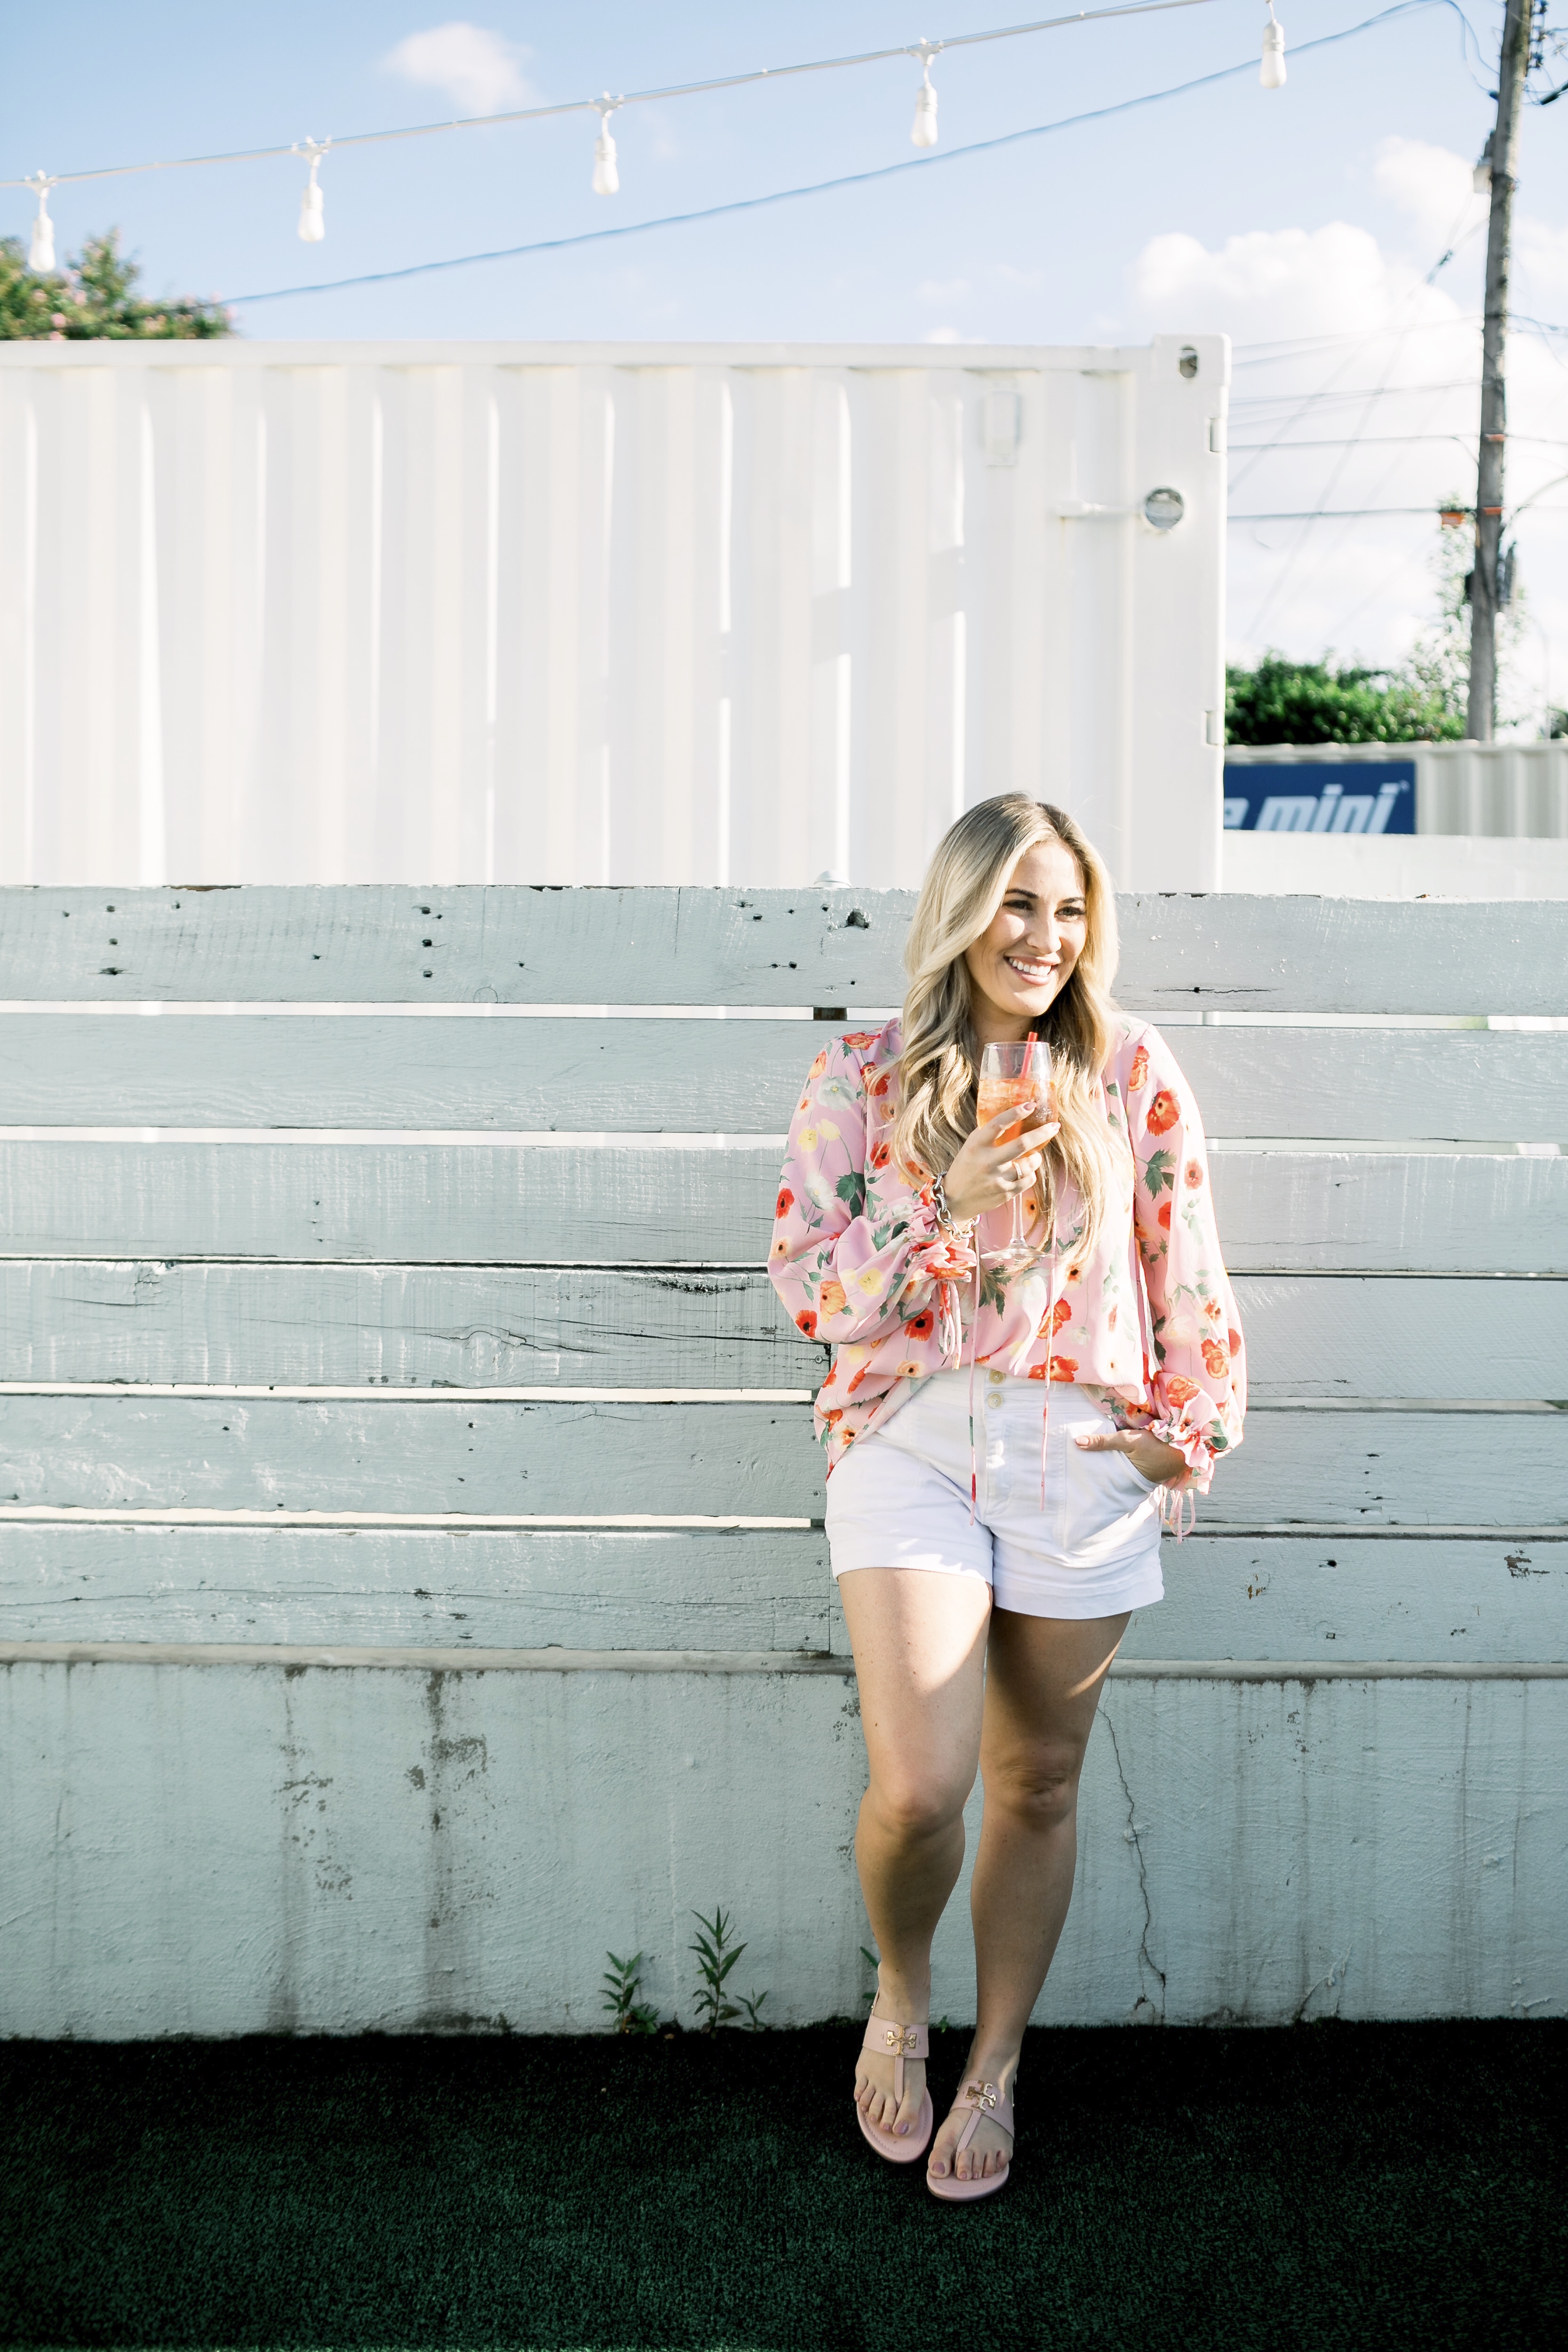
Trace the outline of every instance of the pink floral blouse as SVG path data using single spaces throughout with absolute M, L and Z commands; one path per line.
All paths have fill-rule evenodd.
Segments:
M 1243 1339 L 1215 1228 L 1202 1125 L 1190 1087 L 1157 1029 L 1128 1023 L 1103 1074 L 1102 1098 L 1121 1175 L 1094 1257 L 1072 1265 L 1079 1196 L 1064 1189 L 1049 1248 L 1040 1263 L 1014 1273 L 985 1264 L 938 1224 L 928 1185 L 916 1190 L 896 1167 L 889 1144 L 902 1037 L 896 1019 L 878 1033 L 847 1033 L 817 1054 L 791 1126 L 768 1267 L 780 1297 L 802 1331 L 832 1346 L 832 1366 L 816 1400 L 816 1426 L 834 1464 L 852 1442 L 887 1421 L 926 1374 L 973 1361 L 1003 1366 L 1015 1377 L 1077 1383 L 1098 1400 L 1119 1426 L 1144 1429 L 1182 1453 L 1188 1471 L 1175 1485 L 1206 1493 L 1215 1457 L 1240 1443 L 1246 1397 Z M 1007 1210 L 981 1218 L 975 1234 L 981 1255 L 1005 1240 Z

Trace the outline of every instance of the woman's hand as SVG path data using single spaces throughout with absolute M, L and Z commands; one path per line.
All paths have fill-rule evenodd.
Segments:
M 1075 1441 L 1082 1451 L 1118 1451 L 1126 1454 L 1135 1469 L 1153 1485 L 1163 1485 L 1183 1475 L 1186 1467 L 1184 1457 L 1175 1449 L 1144 1432 L 1108 1428 L 1105 1432 L 1079 1436 Z
M 982 1213 L 1008 1205 L 1032 1184 L 1037 1172 L 1039 1150 L 1060 1131 L 1057 1121 L 1017 1135 L 1005 1144 L 997 1140 L 1002 1131 L 1018 1119 L 1016 1106 L 1006 1108 L 973 1130 L 945 1174 L 944 1188 L 949 1209 L 955 1221 L 964 1224 Z

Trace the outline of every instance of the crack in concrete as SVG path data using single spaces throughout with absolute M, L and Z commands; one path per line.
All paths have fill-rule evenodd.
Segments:
M 1115 1729 L 1109 1710 L 1100 1709 L 1111 1744 L 1118 1776 L 1128 1811 L 1127 1840 L 1133 1845 L 1145 1917 L 1139 1948 L 1140 1987 L 1139 2008 L 1149 1997 L 1143 1989 L 1145 1967 L 1159 1982 L 1159 2002 L 1149 2001 L 1150 2008 L 1156 2009 L 1158 2021 L 1163 2023 L 1166 1990 L 1166 1975 L 1155 1963 L 1148 1947 L 1152 1922 L 1146 1862 L 1135 1818 L 1134 1802 L 1122 1763 Z
M 1324 1990 L 1339 1990 L 1342 1994 L 1352 1955 L 1348 1954 L 1331 1964 L 1325 1978 L 1310 1985 L 1290 2019 L 1293 2025 L 1300 2025 L 1303 2021 L 1308 2009 L 1316 1994 Z M 1339 2011 L 1339 2003 L 1329 2014 L 1337 2018 Z

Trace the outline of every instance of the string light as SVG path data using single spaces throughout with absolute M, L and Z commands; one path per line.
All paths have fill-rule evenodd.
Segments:
M 910 135 L 911 143 L 920 148 L 930 149 L 938 145 L 939 135 L 937 121 L 938 96 L 931 81 L 931 64 L 932 58 L 940 53 L 942 44 L 927 42 L 922 40 L 909 52 L 921 62 L 922 80 L 916 96 L 914 117 Z
M 310 167 L 308 181 L 302 192 L 297 234 L 302 241 L 312 243 L 324 241 L 325 234 L 323 194 L 319 183 L 320 165 L 331 144 L 331 139 L 319 142 L 312 139 L 306 139 L 297 144 L 293 152 L 309 158 Z
M 297 155 L 309 159 L 309 177 L 301 196 L 297 233 L 302 241 L 318 244 L 325 238 L 324 201 L 319 176 L 320 164 L 331 146 L 355 147 L 538 120 L 593 109 L 601 118 L 595 145 L 594 193 L 606 195 L 620 192 L 616 150 L 608 118 L 626 104 L 656 102 L 913 56 L 923 68 L 910 132 L 911 144 L 926 152 L 938 146 L 938 96 L 931 79 L 931 59 L 947 49 L 985 44 L 1100 21 L 1215 4 L 1213 0 L 1121 0 L 1122 4 L 927 41 L 745 71 L 709 80 L 520 109 L 317 141 L 310 138 L 286 145 L 167 159 L 0 181 L 0 188 L 31 188 L 37 196 L 29 265 L 40 272 L 54 268 L 54 234 L 47 202 L 49 188 L 67 183 Z M 1286 83 L 1284 35 L 1271 0 L 1268 0 L 1269 20 L 1264 32 L 1260 82 L 1269 89 Z M 1352 31 L 1358 31 L 1445 0 L 1396 0 Z
M 299 234 L 306 243 L 324 238 L 324 211 L 316 167 L 329 147 L 356 147 L 532 121 L 592 110 L 600 112 L 594 186 L 597 194 L 619 191 L 615 142 L 608 127 L 608 113 L 628 104 L 658 102 L 815 73 L 865 66 L 913 55 L 921 58 L 924 68 L 911 138 L 919 148 L 935 147 L 937 95 L 930 80 L 930 58 L 943 50 L 1004 40 L 1097 21 L 1214 5 L 1214 0 L 1121 0 L 1121 5 L 1077 9 L 1058 16 L 955 36 L 950 38 L 752 69 L 711 79 L 631 92 L 615 100 L 585 99 L 338 137 L 334 142 L 307 140 L 272 147 L 159 160 L 27 178 L 0 180 L 0 188 L 51 186 L 66 183 L 301 155 L 310 159 L 310 176 L 301 202 Z M 1399 14 L 1430 0 L 1400 0 L 1384 14 Z M 39 249 L 50 249 L 50 229 Z
M 592 183 L 593 193 L 599 195 L 615 195 L 620 191 L 616 156 L 616 145 L 609 126 L 610 117 L 621 101 L 610 100 L 607 93 L 603 99 L 595 102 L 600 118 L 600 126 L 595 145 L 595 161 Z
M 1287 80 L 1284 30 L 1275 14 L 1273 0 L 1268 0 L 1268 23 L 1264 29 L 1259 80 L 1265 89 L 1276 89 L 1284 86 Z
M 32 229 L 27 267 L 36 274 L 51 274 L 56 268 L 54 226 L 47 209 L 48 190 L 57 183 L 40 170 L 22 184 L 37 192 L 37 208 Z

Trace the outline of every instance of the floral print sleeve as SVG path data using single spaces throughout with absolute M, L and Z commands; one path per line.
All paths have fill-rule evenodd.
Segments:
M 1245 1353 L 1237 1312 L 1220 1252 L 1202 1125 L 1189 1084 L 1158 1031 L 1144 1027 L 1131 1039 L 1131 1057 L 1124 1080 L 1129 1131 L 1135 1163 L 1134 1226 L 1151 1313 L 1152 1361 L 1147 1372 L 1151 1417 L 1136 1416 L 1153 1434 L 1183 1454 L 1190 1476 L 1180 1483 L 1206 1493 L 1215 1456 L 1240 1443 L 1246 1400 Z
M 861 1057 L 880 1042 L 871 1034 L 851 1033 L 823 1049 L 812 1066 L 791 1126 L 776 1207 L 768 1272 L 795 1325 L 808 1336 L 835 1345 L 874 1340 L 908 1329 L 929 1340 L 940 1316 L 952 1328 L 943 1334 L 955 1360 L 959 1340 L 956 1308 L 936 1297 L 938 1287 L 973 1274 L 972 1254 L 942 1232 L 928 1191 L 900 1181 L 881 1131 L 888 1074 Z

